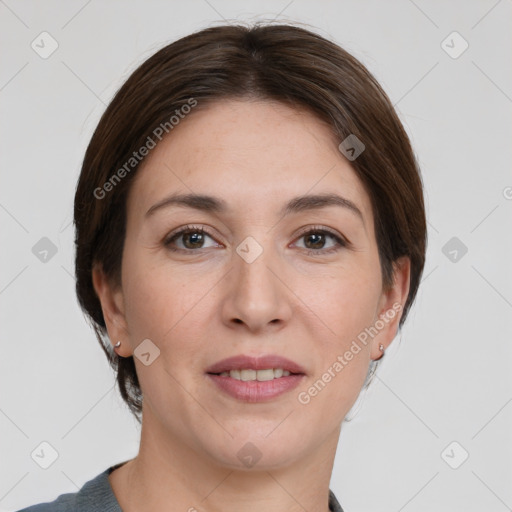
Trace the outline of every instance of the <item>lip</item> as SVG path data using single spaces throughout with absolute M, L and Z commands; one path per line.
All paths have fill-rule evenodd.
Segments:
M 228 395 L 240 401 L 252 403 L 261 402 L 267 402 L 297 387 L 301 381 L 305 378 L 305 374 L 292 374 L 268 381 L 243 381 L 231 378 L 213 374 L 207 374 L 207 376 L 216 386 L 219 389 Z
M 272 368 L 280 368 L 284 370 L 288 370 L 291 374 L 306 374 L 305 369 L 298 364 L 284 357 L 274 354 L 269 354 L 256 357 L 247 355 L 240 355 L 221 360 L 206 369 L 206 373 L 211 374 L 217 374 L 226 371 L 241 369 L 249 369 L 260 370 Z
M 286 358 L 275 354 L 257 356 L 240 355 L 221 360 L 209 367 L 206 371 L 207 377 L 222 391 L 233 398 L 245 402 L 267 402 L 297 387 L 306 375 L 305 369 L 297 363 Z M 262 370 L 271 368 L 279 368 L 290 371 L 290 375 L 267 381 L 243 381 L 224 376 L 216 375 L 222 372 L 239 369 L 247 369 Z

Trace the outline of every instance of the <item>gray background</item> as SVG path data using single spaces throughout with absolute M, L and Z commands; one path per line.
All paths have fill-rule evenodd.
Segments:
M 86 146 L 100 115 L 120 84 L 138 64 L 165 44 L 198 29 L 227 20 L 277 19 L 307 23 L 354 54 L 373 72 L 392 99 L 413 142 L 423 173 L 429 223 L 429 244 L 424 278 L 415 306 L 402 333 L 392 345 L 373 385 L 354 407 L 355 418 L 343 426 L 331 486 L 347 512 L 380 511 L 504 511 L 512 508 L 512 397 L 511 374 L 512 242 L 511 233 L 512 201 L 511 149 L 512 71 L 511 0 L 451 1 L 261 1 L 193 0 L 188 2 L 98 1 L 43 2 L 0 0 L 1 179 L 0 200 L 1 245 L 0 306 L 1 322 L 0 397 L 0 508 L 4 511 L 51 499 L 64 492 L 73 492 L 109 466 L 137 455 L 139 430 L 114 386 L 114 375 L 77 304 L 74 291 L 72 204 L 75 185 Z M 58 452 L 58 458 L 45 470 L 35 461 L 44 441 Z M 30 47 L 33 40 L 48 52 L 52 44 L 45 31 L 58 42 L 58 49 L 45 60 Z M 54 244 L 56 253 L 40 253 L 50 243 Z

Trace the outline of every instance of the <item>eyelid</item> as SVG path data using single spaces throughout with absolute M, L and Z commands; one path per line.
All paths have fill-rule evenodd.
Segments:
M 334 248 L 313 250 L 314 249 L 302 249 L 309 254 L 313 254 L 320 255 L 338 251 L 342 248 L 351 248 L 352 246 L 351 242 L 343 235 L 332 229 L 321 225 L 305 226 L 295 235 L 293 243 L 302 237 L 311 233 L 322 233 L 327 234 L 335 240 L 338 246 Z M 164 237 L 163 243 L 165 246 L 169 246 L 174 238 L 178 238 L 183 234 L 189 232 L 199 232 L 204 234 L 213 239 L 217 244 L 216 236 L 209 231 L 209 229 L 205 229 L 204 225 L 194 225 L 189 224 L 177 228 Z M 192 250 L 178 248 L 171 250 L 178 252 L 186 252 L 191 253 L 201 251 L 203 248 Z
M 332 229 L 325 226 L 319 225 L 313 225 L 302 228 L 295 238 L 295 241 L 311 233 L 322 233 L 327 234 L 333 238 L 339 246 L 327 249 L 312 250 L 310 249 L 303 249 L 309 254 L 315 254 L 319 255 L 333 253 L 331 252 L 336 252 L 343 248 L 352 249 L 353 245 L 345 236 L 338 232 Z
M 170 233 L 165 236 L 163 240 L 164 245 L 169 245 L 173 238 L 177 237 L 185 233 L 190 232 L 199 232 L 203 233 L 213 239 L 217 236 L 210 232 L 210 228 L 205 229 L 204 225 L 198 225 L 188 224 L 177 228 Z M 189 250 L 188 252 L 193 252 Z
M 343 235 L 332 229 L 325 226 L 319 225 L 315 225 L 311 226 L 307 226 L 301 229 L 296 237 L 302 236 L 311 232 L 325 232 L 335 237 L 339 238 L 348 244 L 349 242 Z

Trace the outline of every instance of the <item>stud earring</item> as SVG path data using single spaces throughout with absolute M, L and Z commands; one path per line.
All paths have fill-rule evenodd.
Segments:
M 379 345 L 379 349 L 382 353 L 380 357 L 374 360 L 380 360 L 385 354 L 384 346 L 381 342 Z

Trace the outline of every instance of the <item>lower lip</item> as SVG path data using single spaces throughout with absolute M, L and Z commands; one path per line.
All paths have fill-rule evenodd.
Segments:
M 301 374 L 297 374 L 266 381 L 243 381 L 227 377 L 222 377 L 219 375 L 207 374 L 216 385 L 223 391 L 232 397 L 242 401 L 254 403 L 257 402 L 265 402 L 283 394 L 297 387 L 305 375 Z

